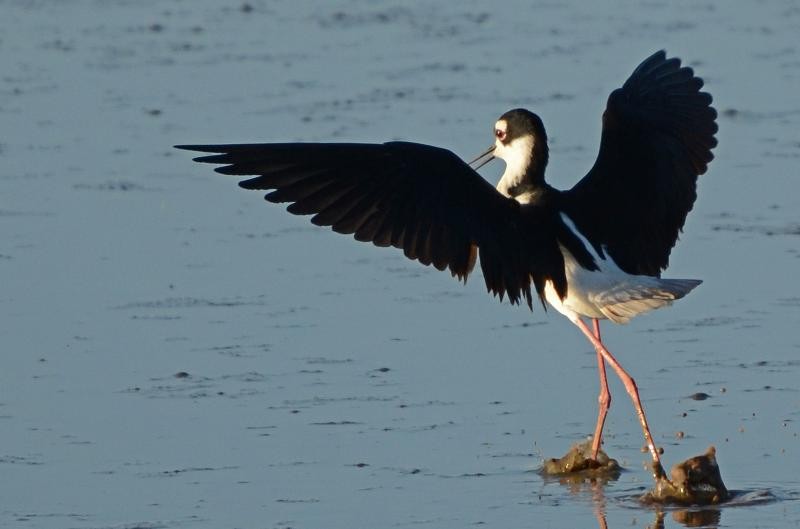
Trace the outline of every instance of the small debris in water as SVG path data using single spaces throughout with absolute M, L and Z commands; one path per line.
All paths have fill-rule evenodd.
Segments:
M 188 372 L 184 371 L 180 371 L 172 375 L 176 378 L 189 378 L 190 376 L 190 374 Z
M 688 459 L 673 466 L 670 473 L 671 479 L 662 476 L 657 478 L 655 488 L 644 495 L 641 500 L 648 503 L 667 503 L 689 505 L 711 505 L 721 503 L 728 499 L 729 493 L 722 480 L 716 458 L 716 451 L 714 446 L 710 446 L 705 454 Z
M 685 433 L 682 431 L 677 431 L 675 435 L 676 439 L 682 439 L 685 437 Z

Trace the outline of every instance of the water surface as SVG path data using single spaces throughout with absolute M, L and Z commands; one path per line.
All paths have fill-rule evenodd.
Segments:
M 337 1 L 312 5 L 199 1 L 5 1 L 0 1 L 0 273 L 5 280 L 0 288 L 0 414 L 2 418 L 0 526 L 42 528 L 270 527 L 277 528 L 518 526 L 523 527 L 797 527 L 800 340 L 798 137 L 800 114 L 800 10 L 791 2 L 765 1 L 733 8 L 726 2 L 581 3 L 553 2 L 458 3 Z M 671 264 L 670 276 L 702 278 L 706 283 L 680 304 L 622 327 L 604 327 L 607 345 L 636 377 L 667 465 L 716 447 L 724 480 L 739 496 L 728 506 L 699 512 L 645 508 L 635 499 L 649 486 L 640 432 L 622 386 L 614 378 L 605 449 L 628 469 L 616 482 L 576 486 L 543 479 L 536 471 L 543 458 L 557 456 L 594 429 L 597 386 L 593 351 L 571 324 L 556 314 L 501 304 L 486 295 L 479 275 L 464 286 L 391 250 L 379 250 L 311 226 L 171 148 L 176 143 L 263 141 L 422 141 L 444 146 L 467 158 L 489 144 L 495 117 L 518 105 L 540 113 L 551 137 L 550 182 L 568 188 L 595 160 L 604 101 L 639 61 L 661 47 L 685 59 L 704 77 L 720 111 L 719 147 Z M 494 182 L 500 164 L 484 172 Z

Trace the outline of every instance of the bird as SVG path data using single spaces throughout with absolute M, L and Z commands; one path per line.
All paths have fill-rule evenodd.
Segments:
M 286 209 L 294 215 L 311 215 L 312 223 L 378 246 L 400 248 L 406 257 L 448 272 L 464 283 L 479 261 L 488 292 L 515 305 L 524 303 L 533 311 L 534 298 L 567 317 L 585 336 L 595 350 L 599 376 L 598 414 L 591 446 L 591 459 L 596 461 L 611 400 L 606 373 L 606 364 L 619 376 L 634 406 L 656 478 L 665 476 L 659 454 L 643 408 L 636 383 L 601 340 L 600 320 L 623 324 L 641 314 L 670 305 L 698 286 L 701 280 L 662 278 L 672 250 L 697 197 L 697 181 L 714 157 L 717 113 L 702 81 L 690 68 L 660 49 L 641 62 L 622 85 L 610 93 L 604 109 L 598 157 L 587 173 L 569 189 L 557 190 L 544 180 L 549 154 L 547 134 L 540 116 L 520 107 L 503 113 L 494 125 L 494 141 L 486 151 L 468 163 L 449 150 L 431 145 L 401 141 L 382 143 L 279 143 L 180 145 L 174 147 L 204 153 L 193 160 L 217 165 L 217 173 L 249 177 L 238 184 L 246 190 L 267 190 L 266 201 L 289 204 Z M 505 170 L 495 187 L 477 172 L 494 159 L 505 161 Z

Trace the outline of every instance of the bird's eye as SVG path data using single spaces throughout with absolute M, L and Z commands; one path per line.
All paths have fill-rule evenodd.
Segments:
M 506 136 L 506 132 L 500 129 L 496 129 L 495 131 L 495 135 L 498 139 L 502 141 L 505 140 Z

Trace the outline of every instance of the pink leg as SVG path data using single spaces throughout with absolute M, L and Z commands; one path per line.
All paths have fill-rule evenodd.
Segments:
M 611 402 L 611 398 L 608 386 L 604 359 L 600 349 L 596 349 L 598 368 L 600 383 L 600 393 L 598 397 L 599 408 L 597 421 L 592 443 L 592 459 L 596 460 L 602 441 L 602 435 L 604 424 Z M 593 319 L 594 335 L 598 342 L 602 343 L 598 319 Z
M 579 317 L 569 318 L 582 331 L 602 357 L 614 370 L 620 378 L 632 400 L 637 413 L 647 446 L 653 461 L 653 467 L 656 479 L 665 476 L 658 452 L 649 429 L 645 415 L 639 396 L 637 387 L 633 379 L 624 369 L 609 351 L 605 347 L 602 343 Z

